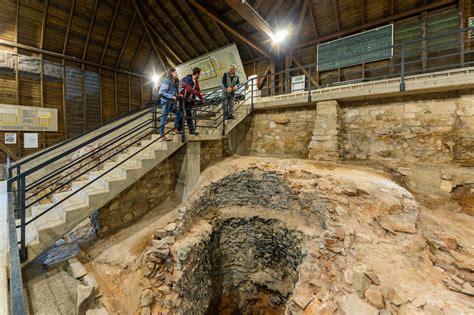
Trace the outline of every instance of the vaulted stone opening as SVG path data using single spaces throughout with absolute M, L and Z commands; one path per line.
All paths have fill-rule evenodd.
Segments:
M 303 236 L 300 232 L 288 229 L 282 222 L 274 219 L 264 219 L 259 217 L 239 218 L 214 219 L 211 228 L 211 232 L 200 239 L 183 244 L 178 250 L 181 279 L 177 283 L 176 287 L 184 299 L 181 307 L 190 313 L 227 314 L 260 314 L 283 313 L 288 300 L 298 279 L 298 267 L 303 259 L 301 243 Z

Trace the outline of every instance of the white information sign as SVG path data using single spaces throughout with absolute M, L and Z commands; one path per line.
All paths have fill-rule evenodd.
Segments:
M 38 133 L 24 133 L 24 148 L 38 148 Z

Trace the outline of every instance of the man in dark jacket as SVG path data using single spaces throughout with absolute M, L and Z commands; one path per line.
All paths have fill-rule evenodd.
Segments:
M 224 115 L 225 119 L 234 119 L 233 110 L 234 97 L 236 91 L 239 87 L 240 83 L 238 74 L 236 72 L 236 65 L 231 64 L 228 72 L 225 73 L 222 80 L 223 92 L 223 103 Z
M 183 98 L 184 106 L 186 121 L 188 125 L 190 134 L 196 135 L 200 134 L 195 130 L 192 114 L 192 108 L 195 102 L 196 96 L 203 102 L 205 102 L 204 97 L 200 90 L 199 80 L 201 69 L 197 67 L 195 67 L 192 72 L 192 73 L 183 78 L 182 83 L 183 85 L 180 94 Z

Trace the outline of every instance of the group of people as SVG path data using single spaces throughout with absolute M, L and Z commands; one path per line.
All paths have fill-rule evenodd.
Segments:
M 160 126 L 160 133 L 162 141 L 169 141 L 170 139 L 166 137 L 164 129 L 170 112 L 175 115 L 174 126 L 172 132 L 176 134 L 182 134 L 183 130 L 183 114 L 185 115 L 185 119 L 189 129 L 189 134 L 198 135 L 193 119 L 193 107 L 196 103 L 196 97 L 203 103 L 206 103 L 204 96 L 200 89 L 199 80 L 201 72 L 201 68 L 195 67 L 191 73 L 184 77 L 181 81 L 181 89 L 179 86 L 178 74 L 175 68 L 168 68 L 162 81 L 158 93 L 159 100 L 162 107 L 162 112 Z M 233 108 L 234 95 L 240 85 L 239 77 L 236 71 L 236 65 L 231 65 L 228 72 L 225 73 L 222 79 L 224 119 L 234 119 Z

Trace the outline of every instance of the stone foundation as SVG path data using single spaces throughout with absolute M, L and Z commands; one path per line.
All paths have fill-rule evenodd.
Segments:
M 161 163 L 131 186 L 98 211 L 98 219 L 100 227 L 99 234 L 101 236 L 107 235 L 124 227 L 128 226 L 139 219 L 148 212 L 173 197 L 176 184 L 176 176 L 173 157 L 172 156 Z
M 201 154 L 201 161 L 200 163 L 201 171 L 203 170 L 211 164 L 221 161 L 223 158 L 223 145 L 221 140 L 217 140 L 213 141 L 201 141 L 201 146 L 200 150 Z
M 248 154 L 275 155 L 282 157 L 293 157 L 306 158 L 308 154 L 308 146 L 312 137 L 316 114 L 313 106 L 304 107 L 285 110 L 272 110 L 257 112 L 253 114 L 250 126 L 245 140 L 245 144 Z
M 329 101 L 325 102 L 321 102 L 317 103 L 316 112 L 316 118 L 313 133 L 309 147 L 309 153 L 308 157 L 311 159 L 329 161 L 334 161 L 339 160 L 340 153 L 339 150 L 339 141 L 338 137 L 339 133 L 339 105 L 337 101 Z
M 341 131 L 341 154 L 345 160 L 365 160 L 402 163 L 438 164 L 454 163 L 469 166 L 474 166 L 474 94 L 443 93 L 438 95 L 412 96 L 403 98 L 347 103 L 340 109 Z

